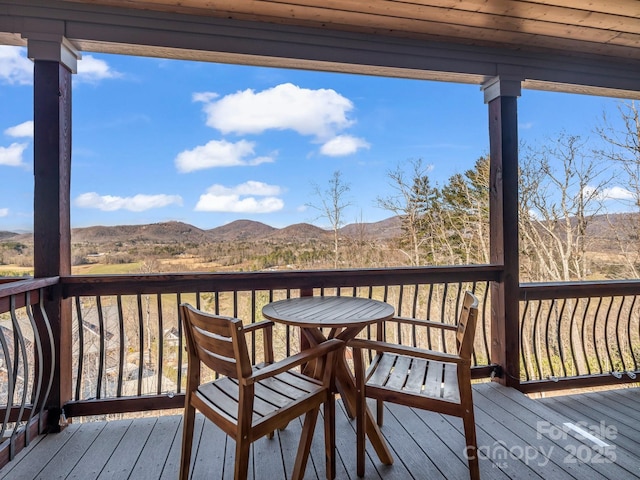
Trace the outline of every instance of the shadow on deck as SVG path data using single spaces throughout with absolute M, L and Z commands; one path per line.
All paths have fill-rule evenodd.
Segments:
M 514 390 L 491 383 L 474 385 L 474 399 L 482 479 L 640 479 L 640 389 L 625 389 L 534 400 Z M 92 480 L 97 479 L 177 479 L 181 436 L 181 415 L 73 424 L 61 433 L 40 436 L 0 472 L 0 478 L 25 480 L 58 478 Z M 392 466 L 381 465 L 373 450 L 368 448 L 366 479 L 468 479 L 461 419 L 387 404 L 383 431 L 396 461 Z M 192 479 L 233 478 L 234 444 L 223 433 L 199 415 L 196 425 L 195 456 Z M 281 431 L 271 440 L 263 438 L 253 444 L 249 478 L 277 480 L 287 478 L 291 473 L 301 426 L 299 420 Z M 337 415 L 337 479 L 356 479 L 355 422 L 348 420 L 339 401 Z M 319 424 L 304 478 L 325 479 L 322 428 Z

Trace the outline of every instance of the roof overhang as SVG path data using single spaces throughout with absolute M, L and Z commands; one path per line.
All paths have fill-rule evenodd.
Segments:
M 271 8 L 283 2 L 255 1 L 156 0 L 143 2 L 118 0 L 90 1 L 72 0 L 0 0 L 0 39 L 0 43 L 25 46 L 28 39 L 44 34 L 65 37 L 80 51 L 86 51 L 203 61 L 303 69 L 467 83 L 480 85 L 497 76 L 522 82 L 524 88 L 640 99 L 640 48 L 634 43 L 624 45 L 590 42 L 573 39 L 555 44 L 548 40 L 535 42 L 529 47 L 517 44 L 515 39 L 529 38 L 514 34 L 511 41 L 501 41 L 505 31 L 492 38 L 485 32 L 480 41 L 461 36 L 427 34 L 423 31 L 390 31 L 365 23 L 366 17 L 352 16 L 353 24 L 322 22 L 322 5 L 337 3 L 307 0 L 296 3 L 317 6 L 318 14 L 315 21 L 290 15 L 294 20 L 258 12 L 205 10 L 203 6 L 219 4 L 238 10 L 254 5 Z M 372 0 L 366 4 L 376 8 L 383 4 L 404 4 L 387 0 Z M 435 3 L 466 4 L 475 2 L 454 2 L 414 2 L 417 7 Z M 640 28 L 640 20 L 624 29 Z M 517 5 L 529 2 L 514 1 L 500 3 Z M 626 18 L 618 13 L 608 13 L 613 18 Z M 559 0 L 555 3 L 581 3 Z M 348 1 L 347 6 L 362 2 Z M 451 32 L 460 31 L 451 26 Z

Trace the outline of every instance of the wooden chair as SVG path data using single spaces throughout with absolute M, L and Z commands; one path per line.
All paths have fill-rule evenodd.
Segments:
M 382 408 L 385 401 L 460 417 L 463 421 L 466 443 L 465 455 L 468 460 L 471 480 L 480 479 L 472 395 L 470 366 L 478 311 L 478 299 L 471 293 L 466 291 L 457 325 L 411 319 L 393 318 L 394 322 L 407 323 L 456 331 L 457 355 L 394 344 L 376 340 L 354 339 L 347 344 L 354 349 L 354 363 L 358 396 L 356 417 L 357 421 L 357 471 L 359 476 L 364 476 L 365 438 L 365 410 L 367 397 L 377 399 L 378 407 L 377 423 L 382 427 Z M 374 351 L 375 355 L 365 374 L 363 362 L 364 350 Z
M 245 326 L 236 318 L 207 314 L 187 304 L 181 304 L 180 309 L 185 332 L 188 354 L 188 371 L 185 404 L 180 479 L 186 480 L 189 474 L 195 413 L 196 408 L 220 428 L 236 442 L 234 479 L 239 480 L 247 478 L 250 443 L 264 436 L 272 436 L 275 429 L 282 429 L 291 421 L 306 413 L 292 478 L 303 479 L 320 405 L 324 403 L 324 426 L 327 479 L 335 478 L 335 400 L 333 392 L 333 356 L 345 343 L 338 340 L 331 340 L 274 364 L 272 343 L 272 322 L 264 321 Z M 264 341 L 265 363 L 253 366 L 249 358 L 245 334 L 262 330 Z M 319 367 L 315 379 L 293 369 L 314 359 Z M 217 380 L 201 384 L 201 362 L 222 376 Z

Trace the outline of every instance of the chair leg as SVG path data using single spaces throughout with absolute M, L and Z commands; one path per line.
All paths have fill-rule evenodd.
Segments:
M 180 469 L 179 476 L 180 480 L 186 480 L 189 478 L 189 474 L 191 459 L 191 453 L 194 429 L 195 413 L 195 408 L 188 403 L 187 400 L 183 417 L 183 432 L 182 445 Z
M 472 404 L 467 408 L 465 408 L 466 412 L 463 417 L 463 421 L 466 444 L 466 448 L 465 450 L 468 460 L 470 475 L 471 480 L 480 480 L 479 466 L 477 446 L 475 422 L 474 415 L 473 406 Z
M 326 401 L 324 405 L 324 424 L 325 446 L 326 470 L 326 476 L 327 480 L 334 480 L 336 473 L 335 444 L 336 443 L 335 420 L 335 396 L 332 392 L 328 392 Z
M 357 440 L 356 444 L 357 458 L 357 474 L 359 477 L 363 477 L 365 473 L 365 460 L 366 438 L 365 409 L 363 404 L 367 400 L 359 393 L 356 410 L 356 432 Z
M 355 374 L 356 392 L 356 400 L 355 404 L 356 416 L 356 441 L 357 476 L 363 477 L 365 473 L 365 458 L 366 438 L 365 409 L 366 405 L 364 373 L 364 367 L 362 357 L 361 349 L 354 349 L 353 354 Z
M 319 411 L 319 406 L 306 413 L 295 462 L 292 477 L 293 480 L 299 480 L 303 479 L 306 468 L 306 465 L 311 445 Z
M 383 427 L 384 408 L 384 404 L 383 400 L 376 399 L 376 420 L 379 427 Z
M 239 432 L 236 442 L 235 460 L 234 477 L 235 480 L 246 480 L 248 475 L 248 466 L 251 442 L 242 439 L 242 434 Z

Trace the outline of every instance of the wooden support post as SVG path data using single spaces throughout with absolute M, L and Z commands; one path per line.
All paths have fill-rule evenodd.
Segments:
M 505 385 L 518 388 L 520 381 L 519 301 L 518 297 L 519 285 L 518 208 L 518 151 L 517 98 L 520 94 L 521 85 L 520 80 L 495 77 L 483 85 L 485 101 L 488 105 L 489 117 L 490 152 L 490 235 L 491 263 L 504 265 L 504 272 L 501 282 L 493 282 L 491 286 L 491 362 L 501 366 L 503 375 L 496 379 Z
M 34 277 L 53 277 L 71 274 L 70 183 L 71 155 L 71 74 L 76 71 L 77 54 L 69 42 L 60 36 L 48 34 L 28 37 L 28 54 L 34 63 Z M 60 289 L 56 288 L 45 300 L 45 309 L 52 326 L 55 352 L 53 356 L 54 381 L 47 405 L 50 430 L 57 430 L 63 405 L 72 398 L 72 336 L 71 303 L 67 300 L 62 300 Z

